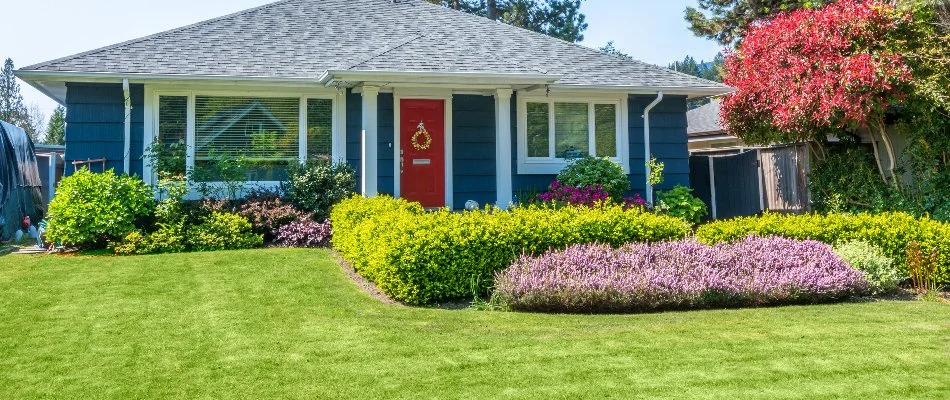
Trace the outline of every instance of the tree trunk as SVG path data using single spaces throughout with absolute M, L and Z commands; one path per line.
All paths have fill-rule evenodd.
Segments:
M 893 185 L 900 193 L 901 189 L 899 182 L 899 179 L 896 175 L 895 171 L 896 165 L 896 156 L 886 130 L 885 124 L 881 120 L 877 125 L 883 142 L 887 150 L 889 159 L 888 168 Z
M 487 18 L 491 20 L 496 20 L 498 19 L 498 15 L 497 0 L 487 0 Z
M 875 161 L 883 182 L 887 185 L 887 180 L 886 176 L 885 171 L 882 164 L 880 151 L 872 128 L 868 127 L 868 133 L 871 139 L 871 143 L 873 148 L 874 156 Z

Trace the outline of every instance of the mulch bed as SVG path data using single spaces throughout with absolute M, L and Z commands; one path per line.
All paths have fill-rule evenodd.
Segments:
M 352 265 L 347 261 L 335 250 L 331 250 L 330 253 L 347 276 L 351 278 L 363 292 L 385 304 L 396 305 L 404 305 L 391 299 L 387 296 L 372 282 L 368 280 L 357 272 Z

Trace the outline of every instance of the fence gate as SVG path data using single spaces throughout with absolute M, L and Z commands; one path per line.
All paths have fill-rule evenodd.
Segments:
M 690 167 L 691 181 L 696 195 L 708 204 L 711 219 L 719 219 L 756 215 L 765 210 L 789 213 L 801 213 L 807 211 L 809 202 L 807 187 L 808 155 L 807 150 L 803 145 L 746 150 L 738 154 L 724 155 L 694 155 L 690 157 Z

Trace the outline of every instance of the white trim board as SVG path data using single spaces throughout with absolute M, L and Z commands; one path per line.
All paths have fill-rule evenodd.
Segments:
M 445 206 L 450 209 L 454 209 L 454 191 L 452 131 L 453 122 L 452 115 L 453 105 L 452 107 L 453 96 L 451 90 L 413 89 L 393 90 L 394 106 L 393 159 L 393 191 L 394 197 L 399 198 L 401 193 L 400 152 L 401 148 L 401 99 L 418 99 L 443 100 L 445 112 L 444 122 L 445 138 Z

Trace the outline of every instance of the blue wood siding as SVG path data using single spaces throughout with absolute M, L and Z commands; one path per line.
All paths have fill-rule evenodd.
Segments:
M 378 192 L 381 194 L 394 195 L 394 123 L 394 98 L 392 93 L 380 93 L 378 97 L 378 129 L 377 133 L 378 141 Z
M 495 203 L 497 199 L 496 193 L 495 152 L 495 101 L 493 96 L 465 95 L 453 95 L 452 126 L 454 206 L 462 209 L 466 200 L 475 200 L 482 205 Z
M 394 161 L 393 157 L 394 123 L 394 99 L 392 94 L 379 93 L 378 101 L 378 193 L 390 195 L 394 194 Z M 362 174 L 361 165 L 362 143 L 362 95 L 348 90 L 347 94 L 346 139 L 346 161 L 356 170 L 356 190 L 360 191 Z
M 687 126 L 686 114 L 687 110 L 687 100 L 685 96 L 666 96 L 650 113 L 651 129 L 651 154 L 665 164 L 664 181 L 657 189 L 662 190 L 671 188 L 677 185 L 689 186 L 689 156 L 686 130 Z M 630 95 L 628 103 L 629 110 L 628 121 L 629 125 L 631 180 L 633 190 L 641 195 L 645 194 L 645 167 L 643 135 L 644 121 L 642 117 L 646 106 L 656 99 L 656 95 Z
M 129 173 L 141 176 L 143 166 L 142 153 L 143 155 L 144 85 L 130 84 L 130 93 L 132 104 L 130 154 L 130 171 L 123 171 L 124 157 L 124 98 L 121 84 L 85 83 L 67 83 L 66 148 L 65 156 L 66 164 L 65 173 L 69 175 L 75 172 L 71 162 L 92 159 L 107 158 L 106 168 L 113 168 L 118 173 Z M 101 172 L 100 164 L 89 165 L 95 172 Z
M 361 153 L 362 149 L 361 144 L 362 122 L 362 96 L 357 93 L 353 93 L 351 89 L 347 91 L 346 114 L 346 160 L 356 172 L 356 186 L 355 190 L 359 193 L 362 173 L 361 168 Z

